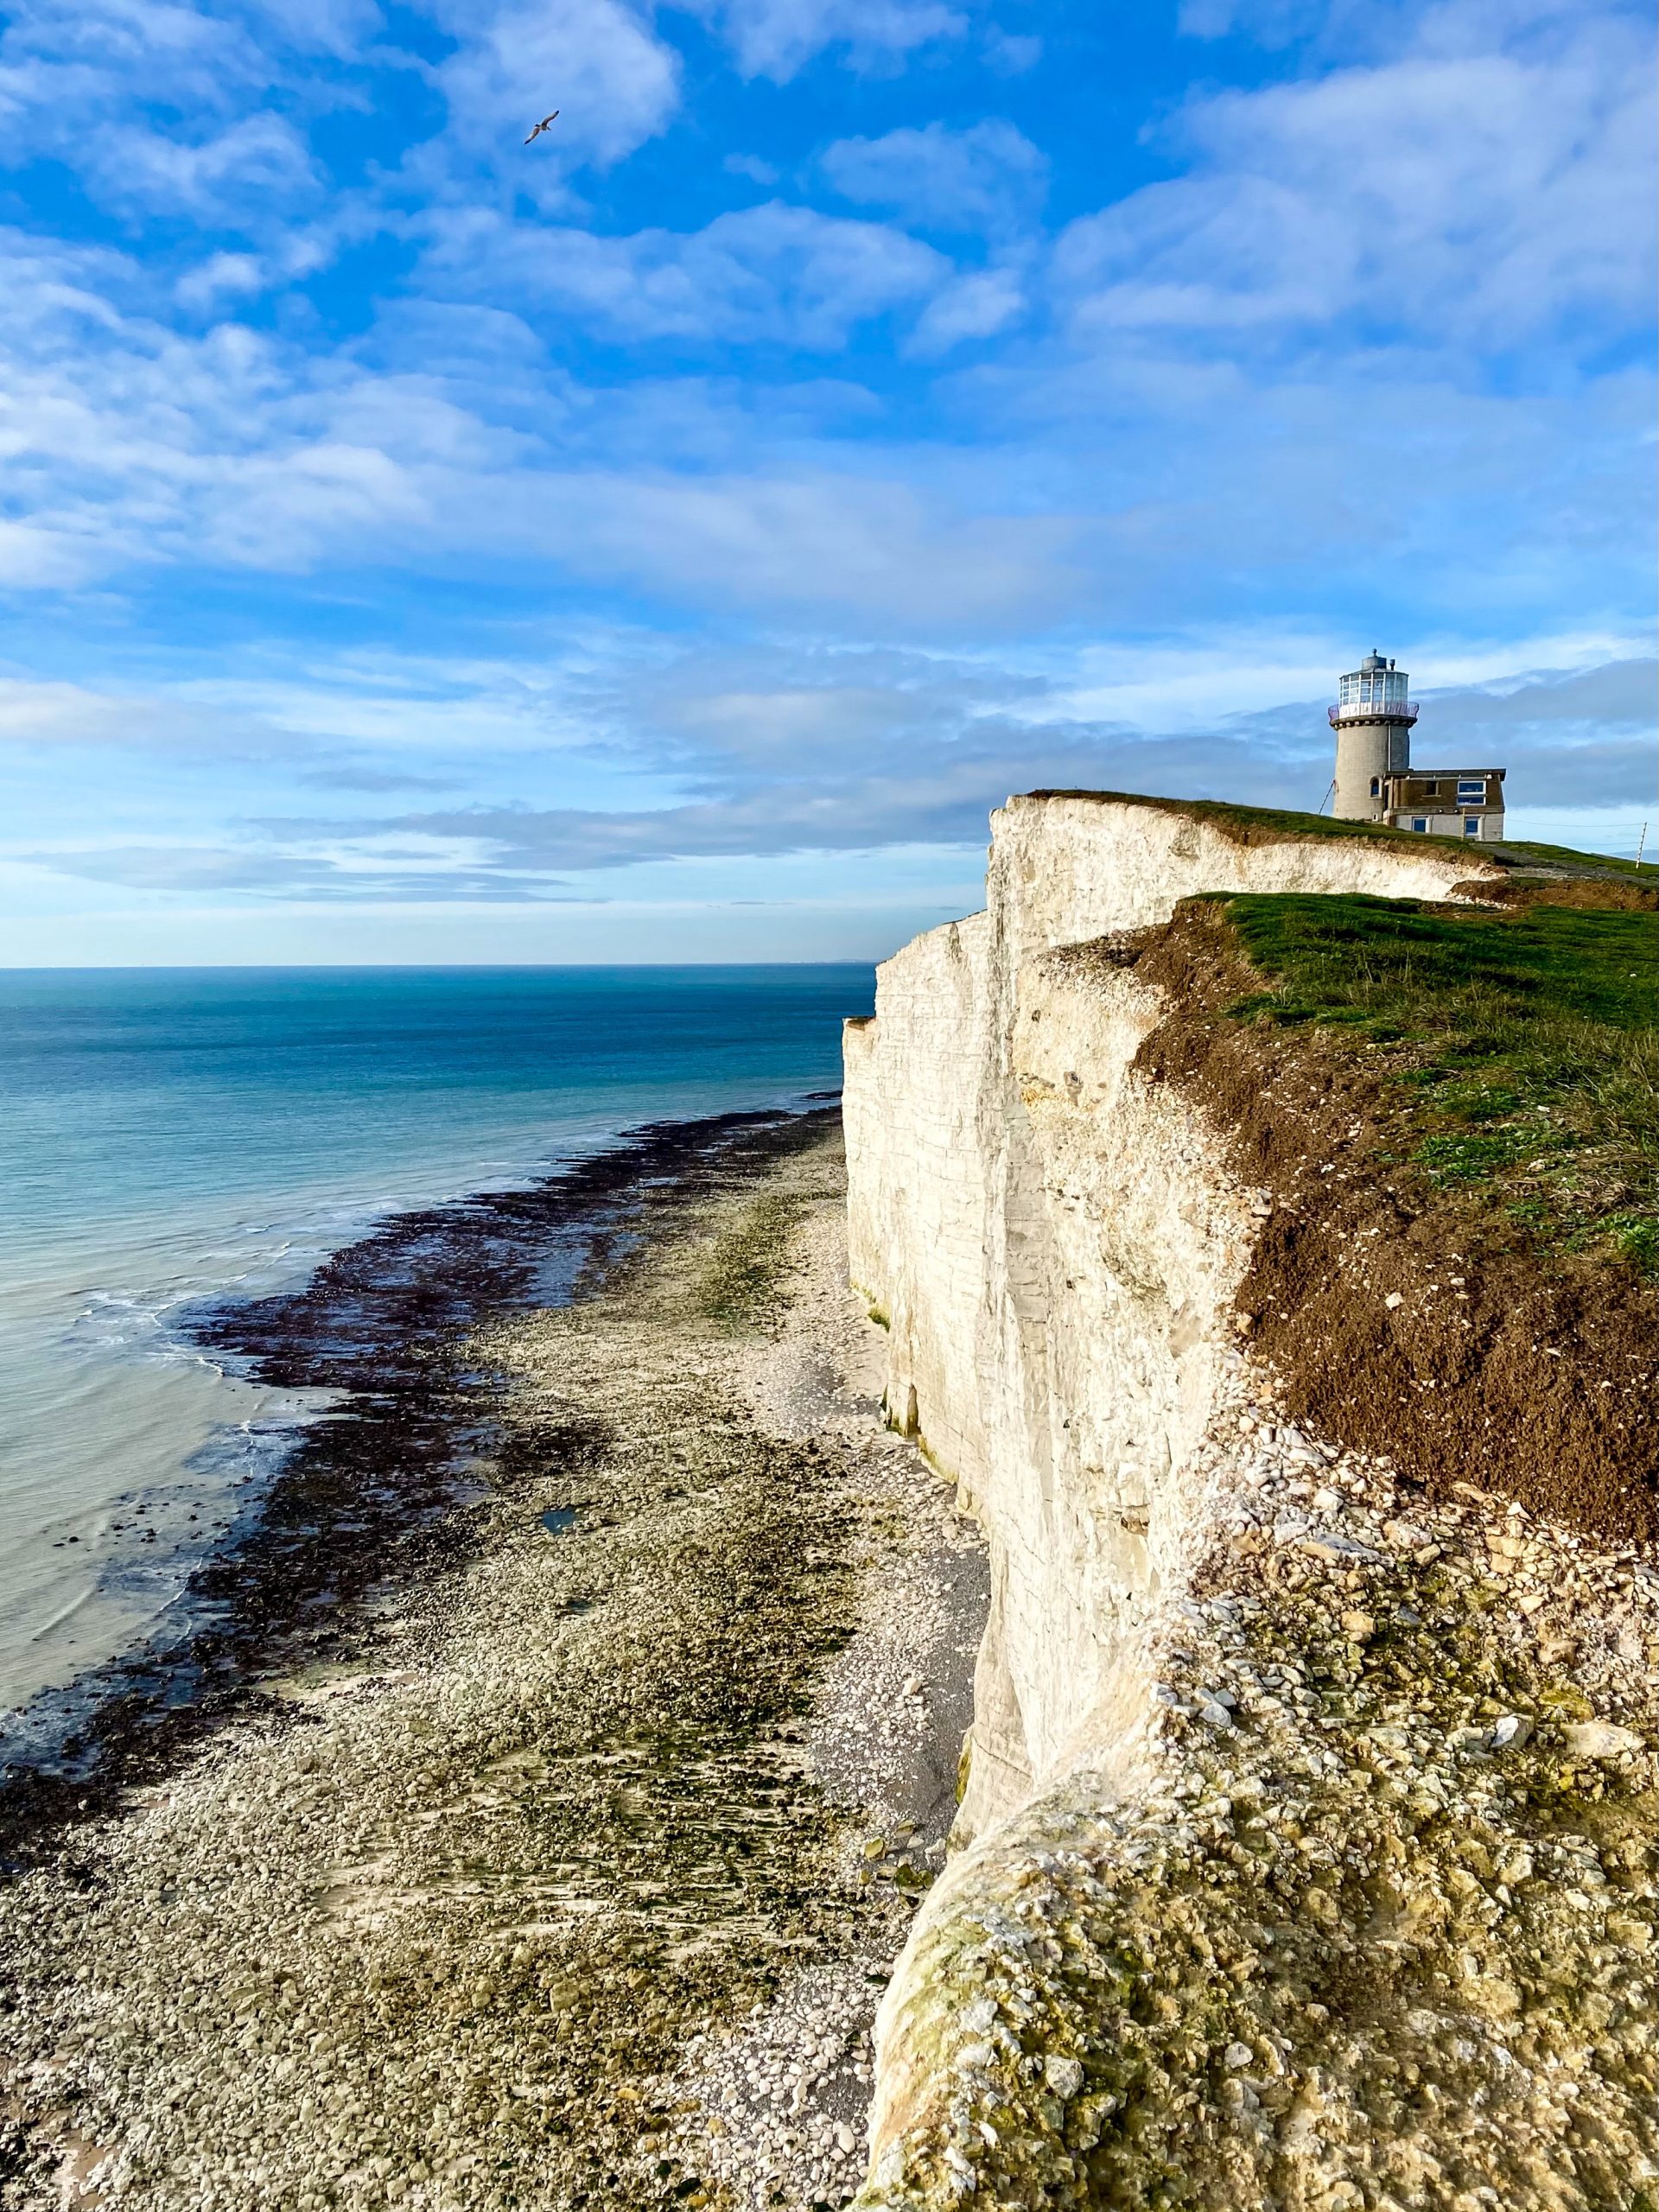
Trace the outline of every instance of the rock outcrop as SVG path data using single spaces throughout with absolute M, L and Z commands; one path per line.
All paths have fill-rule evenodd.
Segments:
M 1659 1656 L 1653 1574 L 1634 1554 L 1521 1518 L 1488 1496 L 1432 1504 L 1401 1495 L 1388 1461 L 1286 1427 L 1271 1370 L 1241 1350 L 1233 1303 L 1273 1201 L 1236 1173 L 1224 1127 L 1135 1063 L 1169 996 L 1093 950 L 1094 941 L 1166 920 L 1185 896 L 1233 890 L 1466 896 L 1494 863 L 1440 845 L 1277 830 L 1217 810 L 1039 793 L 995 817 L 987 912 L 917 939 L 880 970 L 875 1019 L 848 1027 L 845 1094 L 852 1274 L 889 1334 L 888 1414 L 953 1478 L 987 1533 L 994 1584 L 953 1859 L 926 1905 L 884 2006 L 869 2208 L 977 2203 L 1321 2207 L 1654 2204 L 1650 1982 L 1641 1967 L 1655 1878 L 1649 1653 Z

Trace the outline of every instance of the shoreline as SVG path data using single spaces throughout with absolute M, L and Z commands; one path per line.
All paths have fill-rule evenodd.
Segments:
M 238 1510 L 239 1484 L 220 1503 L 231 1535 L 197 1562 L 168 1610 L 192 1622 L 184 1634 L 150 1637 L 30 1698 L 8 1718 L 8 1755 L 0 1761 L 0 1866 L 27 1859 L 67 1822 L 159 1776 L 258 1694 L 262 1677 L 308 1651 L 350 1649 L 356 1603 L 377 1581 L 425 1573 L 467 1540 L 464 1506 L 477 1489 L 467 1469 L 493 1418 L 488 1378 L 468 1376 L 455 1355 L 468 1330 L 488 1313 L 584 1294 L 626 1248 L 632 1220 L 661 1221 L 720 1169 L 726 1154 L 782 1135 L 802 1115 L 783 1108 L 642 1125 L 600 1150 L 526 1182 L 395 1212 L 330 1255 L 296 1287 L 247 1300 L 226 1296 L 200 1303 L 185 1326 L 197 1349 L 267 1390 L 327 1392 L 335 1402 L 293 1422 L 276 1471 L 248 1510 Z
M 577 1300 L 474 1325 L 461 1372 L 483 1390 L 493 1425 L 472 1500 L 399 1548 L 410 1573 L 396 1592 L 359 1583 L 350 1635 L 267 1641 L 264 1679 L 171 1739 L 172 1771 L 126 1773 L 61 1832 L 63 1848 L 0 1891 L 0 1929 L 16 1966 L 0 2199 L 9 2209 L 73 2203 L 491 2206 L 514 2202 L 806 2206 L 845 2201 L 861 2178 L 870 2016 L 942 1848 L 984 1595 L 977 1542 L 912 1447 L 883 1430 L 870 1386 L 872 1325 L 845 1287 L 835 1116 L 741 1117 L 671 1180 L 636 1181 L 594 1252 Z M 411 1279 L 429 1282 L 431 1251 L 410 1233 Z
M 8 1136 L 9 1238 L 0 1258 L 0 1398 L 8 1447 L 0 1491 L 0 1714 L 7 1715 L 174 1633 L 179 1592 L 204 1557 L 235 1538 L 225 1518 L 261 1498 L 305 1405 L 257 1389 L 194 1344 L 183 1323 L 213 1306 L 301 1288 L 320 1266 L 394 1219 L 556 1178 L 647 1124 L 684 1125 L 739 1110 L 795 1109 L 840 1085 L 839 1020 L 869 1001 L 868 963 L 564 968 L 479 968 L 50 971 L 10 993 L 0 1112 Z M 41 1732 L 0 1719 L 0 1764 L 41 1756 Z

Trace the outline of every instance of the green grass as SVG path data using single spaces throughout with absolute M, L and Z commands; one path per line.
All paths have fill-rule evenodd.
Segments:
M 1636 861 L 1545 844 L 1507 840 L 1491 844 L 1451 836 L 1428 836 L 1376 823 L 1220 801 L 1180 799 L 1135 792 L 1077 789 L 1036 791 L 1024 796 L 1035 799 L 1062 798 L 1136 805 L 1207 822 L 1236 842 L 1259 843 L 1306 837 L 1370 840 L 1463 854 L 1505 870 L 1593 876 L 1612 874 L 1659 888 L 1659 867 L 1649 861 L 1638 868 Z
M 1140 793 L 1096 790 L 1042 790 L 1025 795 L 1035 799 L 1062 798 L 1099 801 L 1140 806 L 1208 822 L 1236 842 L 1269 842 L 1307 836 L 1351 840 L 1357 838 L 1468 852 L 1472 847 L 1461 838 L 1427 836 L 1376 823 L 1220 801 L 1177 799 Z M 1491 857 L 1491 849 L 1486 849 L 1484 856 Z
M 1230 1010 L 1283 1025 L 1315 1024 L 1372 1056 L 1406 1106 L 1408 1160 L 1433 1188 L 1466 1192 L 1498 1209 L 1535 1244 L 1615 1253 L 1646 1271 L 1659 1270 L 1659 918 L 1649 913 L 1541 906 L 1501 912 L 1368 897 L 1277 894 L 1224 896 L 1218 900 L 1268 988 Z
M 1506 840 L 1496 849 L 1501 858 L 1519 857 L 1537 866 L 1573 873 L 1615 874 L 1625 879 L 1659 889 L 1659 865 L 1648 859 L 1639 864 L 1633 859 L 1592 854 L 1543 843 Z

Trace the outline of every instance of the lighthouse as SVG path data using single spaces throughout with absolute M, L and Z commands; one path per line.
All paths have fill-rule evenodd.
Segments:
M 1408 677 L 1395 663 L 1373 651 L 1357 669 L 1338 677 L 1338 701 L 1328 709 L 1328 720 L 1337 736 L 1332 813 L 1338 818 L 1378 823 L 1408 831 L 1492 842 L 1503 838 L 1504 824 L 1503 768 L 1414 769 L 1410 757 L 1410 737 L 1419 709 L 1408 696 Z
M 1327 715 L 1337 738 L 1333 815 L 1343 819 L 1383 821 L 1387 805 L 1387 779 L 1409 767 L 1409 734 L 1419 710 L 1408 698 L 1408 677 L 1392 661 L 1372 651 L 1355 671 L 1339 677 L 1338 701 Z

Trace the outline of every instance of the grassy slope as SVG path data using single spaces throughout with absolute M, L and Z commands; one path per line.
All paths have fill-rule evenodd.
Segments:
M 1460 838 L 1427 836 L 1370 822 L 1341 819 L 1322 815 L 1209 800 L 1179 799 L 1133 792 L 1082 789 L 1037 791 L 1025 796 L 1036 799 L 1062 798 L 1096 801 L 1139 806 L 1204 820 L 1236 842 L 1268 842 L 1310 836 L 1426 844 L 1465 852 L 1473 848 Z M 1481 853 L 1483 859 L 1493 856 L 1490 847 Z
M 1430 836 L 1375 823 L 1219 801 L 1180 799 L 1140 793 L 1098 790 L 1040 790 L 1024 795 L 1033 799 L 1065 798 L 1136 805 L 1205 820 L 1236 842 L 1262 843 L 1306 837 L 1358 839 L 1432 847 L 1470 855 L 1472 860 L 1512 872 L 1599 875 L 1611 874 L 1659 887 L 1659 867 L 1545 844 L 1506 840 L 1495 845 L 1454 836 Z
M 1659 868 L 1650 860 L 1642 864 L 1632 859 L 1585 853 L 1546 843 L 1506 840 L 1494 850 L 1509 861 L 1520 861 L 1522 865 L 1578 874 L 1611 874 L 1650 886 L 1659 886 Z
M 1616 1252 L 1649 1271 L 1659 1270 L 1659 924 L 1653 914 L 1541 906 L 1501 912 L 1362 896 L 1242 895 L 1223 901 L 1249 958 L 1270 987 L 1233 1009 L 1285 1024 L 1318 1023 L 1380 1058 L 1381 1071 L 1408 1089 L 1415 1164 L 1438 1187 L 1462 1189 L 1500 1209 L 1541 1246 Z

